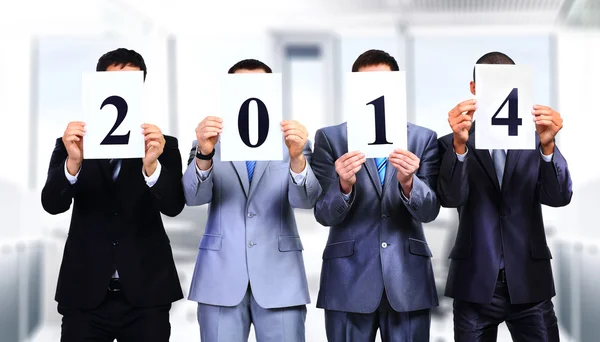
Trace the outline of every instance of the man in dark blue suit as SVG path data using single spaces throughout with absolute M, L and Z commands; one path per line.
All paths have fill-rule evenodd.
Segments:
M 555 136 L 562 127 L 561 115 L 549 107 L 536 105 L 531 112 L 536 125 L 538 149 L 532 150 L 478 150 L 475 144 L 473 116 L 477 108 L 476 100 L 466 100 L 450 110 L 448 119 L 453 133 L 438 139 L 442 159 L 438 184 L 438 193 L 442 206 L 457 208 L 460 217 L 457 237 L 450 255 L 451 261 L 445 295 L 454 298 L 454 321 L 455 341 L 496 341 L 498 325 L 505 321 L 515 342 L 559 341 L 558 326 L 551 299 L 555 294 L 550 260 L 552 256 L 546 241 L 541 204 L 557 207 L 568 205 L 572 197 L 571 180 L 567 163 L 555 144 Z M 501 52 L 491 52 L 481 57 L 476 64 L 514 64 L 513 60 Z M 475 95 L 475 74 L 470 91 Z
M 312 167 L 323 189 L 315 207 L 315 215 L 318 222 L 330 228 L 328 242 L 323 254 L 321 281 L 317 307 L 325 309 L 326 330 L 329 341 L 365 342 L 374 341 L 379 328 L 383 342 L 401 341 L 422 342 L 429 341 L 430 309 L 439 304 L 431 264 L 431 252 L 423 232 L 422 223 L 433 221 L 439 213 L 440 205 L 435 192 L 439 167 L 439 158 L 436 132 L 408 123 L 408 150 L 395 150 L 386 158 L 366 159 L 363 153 L 347 150 L 347 134 L 346 123 L 338 125 L 320 129 L 316 133 Z M 352 68 L 352 72 L 383 71 L 399 71 L 398 64 L 392 56 L 380 50 L 370 50 L 358 57 Z

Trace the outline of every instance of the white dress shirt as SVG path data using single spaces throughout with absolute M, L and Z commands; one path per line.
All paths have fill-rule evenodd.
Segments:
M 553 153 L 547 156 L 543 154 L 543 153 L 540 147 L 540 153 L 544 161 L 549 162 L 551 162 L 553 155 Z M 459 161 L 462 162 L 463 162 L 468 152 L 468 148 L 467 146 L 465 153 L 461 154 L 456 153 L 456 155 Z M 492 154 L 492 150 L 489 150 L 490 155 Z M 504 151 L 507 152 L 507 150 Z

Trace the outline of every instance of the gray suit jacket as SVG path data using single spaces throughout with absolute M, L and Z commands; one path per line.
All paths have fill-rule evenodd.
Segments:
M 439 159 L 436 132 L 408 123 L 408 149 L 420 159 L 420 166 L 415 175 L 409 201 L 402 197 L 395 168 L 388 163 L 383 188 L 380 181 L 375 161 L 369 158 L 356 175 L 357 179 L 348 203 L 344 198 L 340 189 L 339 178 L 335 170 L 335 161 L 347 152 L 347 129 L 345 124 L 323 128 L 317 131 L 312 166 L 323 188 L 323 192 L 315 205 L 315 217 L 323 226 L 330 226 L 329 237 L 323 255 L 320 290 L 316 307 L 332 310 L 359 313 L 371 313 L 378 308 L 384 289 L 393 309 L 400 312 L 432 308 L 438 305 L 438 301 L 431 261 L 432 255 L 423 231 L 422 223 L 433 221 L 439 213 L 440 205 L 435 191 L 439 168 Z
M 197 142 L 194 142 L 188 167 L 183 176 L 184 193 L 187 205 L 193 206 L 209 204 L 209 215 L 205 232 L 200 242 L 198 255 L 188 299 L 205 304 L 224 306 L 235 306 L 241 302 L 250 283 L 255 300 L 262 308 L 278 308 L 308 304 L 310 300 L 302 253 L 303 248 L 296 224 L 293 208 L 311 209 L 321 192 L 321 188 L 309 164 L 312 155 L 310 142 L 305 146 L 304 154 L 307 160 L 307 173 L 304 184 L 300 186 L 295 184 L 290 174 L 288 152 L 283 161 L 257 161 L 250 185 L 245 162 L 221 162 L 219 142 L 217 142 L 211 175 L 201 183 L 197 174 L 194 157 Z

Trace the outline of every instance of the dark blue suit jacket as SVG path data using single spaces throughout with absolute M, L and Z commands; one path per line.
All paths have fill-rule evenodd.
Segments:
M 467 145 L 468 153 L 463 163 L 459 161 L 454 151 L 452 134 L 439 138 L 439 144 L 442 160 L 438 185 L 438 193 L 442 206 L 458 208 L 459 218 L 459 227 L 455 244 L 450 254 L 451 260 L 445 295 L 459 300 L 487 304 L 491 303 L 499 271 L 501 254 L 503 247 L 506 278 L 512 304 L 539 302 L 554 297 L 555 291 L 550 261 L 552 257 L 546 239 L 541 204 L 556 207 L 565 206 L 570 202 L 572 195 L 570 175 L 566 161 L 556 146 L 551 163 L 544 161 L 539 150 L 508 150 L 502 187 L 500 188 L 489 150 L 476 150 L 473 126 Z
M 436 132 L 409 123 L 408 128 L 408 149 L 420 159 L 420 166 L 414 178 L 413 188 L 409 201 L 402 199 L 399 184 L 396 179 L 396 170 L 388 164 L 383 189 L 374 159 L 368 159 L 359 172 L 348 204 L 344 198 L 340 189 L 338 176 L 335 170 L 335 161 L 347 152 L 347 133 L 345 124 L 320 129 L 316 133 L 312 167 L 324 191 L 316 202 L 315 215 L 318 222 L 325 226 L 330 226 L 329 238 L 323 256 L 320 291 L 318 296 L 317 307 L 331 310 L 360 313 L 371 313 L 378 308 L 384 289 L 394 310 L 402 312 L 434 307 L 439 304 L 431 264 L 431 252 L 423 233 L 422 222 L 431 222 L 437 217 L 440 207 L 435 191 L 439 166 L 439 159 Z

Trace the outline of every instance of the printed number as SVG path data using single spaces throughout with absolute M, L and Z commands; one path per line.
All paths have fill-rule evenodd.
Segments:
M 100 144 L 103 145 L 124 145 L 128 144 L 130 135 L 130 131 L 124 135 L 112 135 L 113 132 L 118 128 L 125 118 L 127 114 L 128 110 L 128 106 L 126 102 L 122 97 L 118 96 L 110 96 L 104 100 L 100 108 L 102 110 L 105 105 L 113 105 L 117 110 L 117 118 L 114 125 Z
M 386 136 L 385 110 L 385 106 L 384 95 L 378 98 L 366 104 L 368 105 L 373 105 L 374 109 L 375 117 L 375 140 L 373 143 L 369 143 L 369 145 L 374 145 L 391 144 L 393 143 L 388 142 Z
M 254 98 L 248 98 L 241 106 L 238 117 L 238 128 L 240 136 L 245 145 L 255 148 L 260 146 L 267 140 L 269 125 L 269 115 L 265 104 L 260 99 Z M 257 105 L 258 119 L 258 139 L 256 144 L 252 144 L 250 141 L 249 132 L 249 106 L 252 101 L 255 101 Z
M 491 122 L 492 125 L 504 125 L 508 126 L 508 136 L 518 136 L 518 126 L 522 125 L 522 119 L 518 117 L 518 89 L 514 88 L 507 97 L 496 112 L 492 117 Z M 498 115 L 508 101 L 508 118 L 497 118 Z

